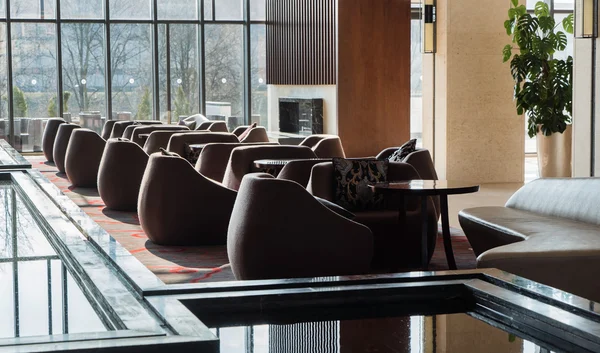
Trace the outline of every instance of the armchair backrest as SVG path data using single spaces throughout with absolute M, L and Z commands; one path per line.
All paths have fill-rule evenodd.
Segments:
M 259 171 L 253 164 L 254 161 L 260 159 L 304 159 L 317 158 L 312 150 L 305 146 L 298 146 L 280 145 L 278 146 L 250 146 L 238 147 L 232 150 L 223 180 L 223 184 L 228 187 L 235 190 L 239 188 L 242 179 L 247 173 Z
M 209 143 L 205 145 L 201 152 L 195 167 L 203 175 L 215 181 L 222 182 L 224 177 L 225 171 L 227 167 L 231 153 L 231 151 L 237 147 L 246 146 L 277 145 L 280 145 L 277 143 L 255 143 L 243 144 L 238 142 L 236 143 Z
M 130 140 L 135 143 L 141 146 L 144 146 L 143 139 L 139 136 L 142 134 L 149 134 L 154 131 L 189 131 L 189 128 L 184 126 L 160 124 L 162 125 L 143 126 L 139 126 L 133 129 Z
M 227 133 L 229 132 L 225 121 L 214 121 L 208 128 L 209 131 L 214 132 L 222 132 Z
M 185 144 L 203 144 L 217 142 L 223 142 L 234 143 L 239 141 L 235 135 L 228 133 L 220 133 L 205 131 L 193 131 L 193 132 L 181 134 L 176 134 L 172 135 L 167 146 L 167 151 L 176 153 L 185 158 L 186 148 Z
M 170 139 L 172 135 L 177 134 L 192 133 L 192 130 L 172 130 L 170 131 L 158 130 L 150 133 L 148 138 L 145 143 L 143 147 L 144 151 L 148 154 L 159 152 L 161 147 L 162 148 L 166 149 L 168 145 Z
M 268 142 L 270 141 L 268 137 L 267 132 L 265 128 L 261 126 L 260 126 L 253 128 L 245 138 L 241 141 L 239 142 L 246 143 L 257 143 L 264 142 L 262 143 Z
M 179 125 L 183 125 L 188 127 L 190 130 L 194 130 L 201 124 L 205 122 L 209 122 L 209 121 L 204 115 L 200 114 L 194 114 L 180 121 Z
M 108 140 L 110 138 L 114 124 L 118 121 L 116 120 L 107 120 L 104 125 L 102 131 L 101 136 L 104 140 Z

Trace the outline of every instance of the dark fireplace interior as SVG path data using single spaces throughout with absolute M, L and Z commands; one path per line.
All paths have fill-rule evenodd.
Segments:
M 302 135 L 323 134 L 323 99 L 279 98 L 279 126 L 280 132 L 291 133 Z

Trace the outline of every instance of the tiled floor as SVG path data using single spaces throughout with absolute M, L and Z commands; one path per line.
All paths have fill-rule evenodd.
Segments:
M 455 227 L 460 227 L 458 220 L 458 212 L 463 209 L 467 208 L 485 206 L 503 206 L 513 193 L 524 185 L 521 183 L 501 183 L 497 184 L 481 184 L 479 192 L 471 194 L 449 196 L 449 210 L 450 226 Z M 538 177 L 537 157 L 533 157 L 527 156 L 525 162 L 525 183 L 529 182 Z

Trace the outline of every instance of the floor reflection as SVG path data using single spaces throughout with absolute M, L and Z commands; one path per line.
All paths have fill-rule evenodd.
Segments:
M 221 339 L 221 353 L 267 353 L 300 352 L 331 353 L 375 352 L 414 353 L 467 353 L 476 352 L 545 353 L 549 351 L 529 341 L 522 339 L 465 314 L 402 317 L 316 322 L 300 323 L 285 325 L 270 324 L 266 325 L 232 327 L 211 329 Z
M 10 182 L 0 182 L 0 313 L 0 338 L 10 338 L 41 335 L 105 331 L 106 329 L 83 293 L 63 264 L 23 200 Z

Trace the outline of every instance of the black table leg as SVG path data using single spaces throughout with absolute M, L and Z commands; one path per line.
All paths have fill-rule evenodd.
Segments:
M 390 248 L 385 253 L 387 254 L 386 258 L 391 262 L 390 270 L 392 272 L 398 272 L 400 259 L 398 258 L 397 251 L 402 245 L 402 240 L 399 235 L 395 240 Z M 399 195 L 398 199 L 399 203 L 399 217 L 398 215 L 399 229 L 405 229 L 406 225 L 406 199 L 403 195 Z
M 421 246 L 422 254 L 421 252 L 422 262 L 422 266 L 423 270 L 427 270 L 428 268 L 428 221 L 427 203 L 428 197 L 424 195 L 421 199 L 421 208 L 422 230 L 422 239 Z
M 452 270 L 456 270 L 457 268 L 455 260 L 453 254 L 450 231 L 449 227 L 448 204 L 448 196 L 444 194 L 445 195 L 440 195 L 441 217 L 442 219 L 442 228 L 444 244 L 445 251 L 449 268 Z

